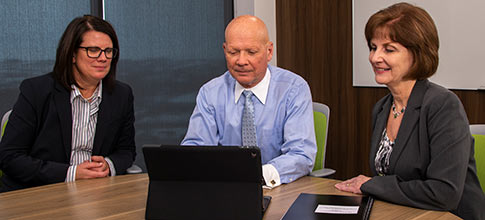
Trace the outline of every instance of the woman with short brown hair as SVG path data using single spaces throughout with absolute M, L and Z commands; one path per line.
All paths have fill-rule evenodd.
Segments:
M 368 194 L 380 199 L 403 205 L 426 209 L 449 211 L 465 219 L 485 219 L 485 198 L 477 177 L 474 156 L 474 142 L 469 130 L 469 125 L 466 113 L 458 97 L 452 92 L 426 79 L 437 71 L 439 41 L 436 27 L 431 17 L 425 10 L 407 3 L 398 3 L 380 11 L 370 17 L 365 29 L 365 33 L 370 51 L 369 60 L 374 71 L 376 82 L 387 86 L 391 92 L 375 104 L 372 114 L 373 118 L 370 154 L 370 167 L 374 177 L 361 175 L 335 185 L 339 190 L 362 194 Z

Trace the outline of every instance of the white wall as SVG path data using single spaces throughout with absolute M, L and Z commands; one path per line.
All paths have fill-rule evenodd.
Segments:
M 263 20 L 266 25 L 268 29 L 269 35 L 270 40 L 273 42 L 274 46 L 273 57 L 269 64 L 276 66 L 277 64 L 277 53 L 276 30 L 276 17 L 275 0 L 234 0 L 234 7 L 235 17 L 242 15 L 248 14 L 256 16 Z

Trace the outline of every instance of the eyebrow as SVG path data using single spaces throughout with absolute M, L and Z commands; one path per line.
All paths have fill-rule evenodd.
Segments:
M 391 44 L 398 43 L 396 42 L 391 41 L 391 42 L 384 43 L 383 46 L 385 47 L 390 46 L 397 49 L 397 47 Z M 375 42 L 371 41 L 370 43 L 372 47 L 372 45 L 375 46 L 376 45 Z
M 396 50 L 399 50 L 398 47 L 397 47 L 393 45 L 390 44 L 394 42 L 391 42 L 389 43 L 384 44 L 385 47 L 391 47 Z

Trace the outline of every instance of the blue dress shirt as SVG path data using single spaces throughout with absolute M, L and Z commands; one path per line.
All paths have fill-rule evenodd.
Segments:
M 255 122 L 258 146 L 261 150 L 262 164 L 272 164 L 278 172 L 282 183 L 288 183 L 308 174 L 313 168 L 315 156 L 317 150 L 314 129 L 312 102 L 311 93 L 308 85 L 304 79 L 289 71 L 276 67 L 268 65 L 271 76 L 264 105 L 256 96 L 252 97 L 255 110 Z M 236 103 L 235 92 L 236 81 L 228 71 L 200 87 L 196 102 L 196 106 L 190 120 L 187 133 L 181 145 L 219 145 L 228 146 L 241 145 L 241 121 L 244 104 L 244 98 L 240 98 Z

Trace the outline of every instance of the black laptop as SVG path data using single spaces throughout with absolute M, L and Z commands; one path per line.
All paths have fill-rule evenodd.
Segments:
M 142 148 L 149 177 L 149 187 L 145 219 L 262 219 L 264 209 L 262 205 L 268 206 L 270 197 L 263 203 L 262 186 L 262 175 L 261 158 L 259 148 L 248 148 L 221 146 L 162 146 L 146 145 Z

